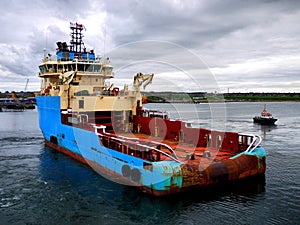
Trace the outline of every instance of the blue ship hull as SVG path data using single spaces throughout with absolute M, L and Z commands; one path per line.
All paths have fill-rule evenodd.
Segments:
M 142 189 L 148 192 L 155 192 L 157 196 L 161 192 L 169 192 L 167 193 L 177 192 L 182 186 L 180 163 L 176 162 L 154 162 L 149 165 L 149 162 L 135 157 L 130 156 L 102 146 L 96 133 L 67 125 L 61 124 L 60 100 L 60 96 L 39 96 L 36 98 L 37 102 L 40 128 L 45 139 L 47 145 L 60 151 L 90 166 L 97 172 L 109 179 L 124 184 L 138 186 Z M 179 176 L 173 177 L 175 173 Z

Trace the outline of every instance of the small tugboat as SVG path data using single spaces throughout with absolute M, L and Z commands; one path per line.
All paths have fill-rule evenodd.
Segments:
M 262 113 L 261 112 L 261 116 L 256 116 L 253 118 L 253 122 L 256 123 L 258 123 L 264 125 L 274 125 L 277 120 L 277 119 L 273 117 L 271 113 L 267 112 L 266 107 L 266 103 L 264 106 L 264 109 Z
M 183 121 L 170 119 L 166 112 L 143 109 L 143 97 L 140 91 L 140 85 L 145 87 L 151 83 L 154 74 L 147 74 L 137 73 L 133 80 L 133 90 L 129 90 L 127 83 L 122 89 L 108 82 L 110 78 L 114 78 L 113 68 L 110 64 L 109 60 L 96 57 L 93 50 L 87 52 L 82 39 L 83 24 L 70 23 L 71 39 L 70 46 L 63 42 L 57 42 L 58 47 L 55 59 L 44 55 L 43 63 L 39 65 L 39 76 L 42 80 L 40 94 L 36 98 L 39 120 L 39 124 L 45 140 L 45 144 L 86 164 L 108 179 L 127 185 L 132 185 L 150 194 L 157 196 L 166 195 L 211 185 L 215 185 L 254 176 L 264 175 L 266 168 L 266 152 L 260 145 L 262 139 L 256 135 L 219 131 L 192 127 L 192 125 Z

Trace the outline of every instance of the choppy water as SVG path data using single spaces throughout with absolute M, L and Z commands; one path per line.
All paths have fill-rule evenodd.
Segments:
M 257 133 L 263 137 L 263 145 L 267 152 L 267 169 L 265 178 L 261 179 L 235 183 L 231 185 L 182 194 L 170 197 L 158 198 L 147 195 L 131 187 L 122 186 L 107 180 L 86 166 L 71 159 L 44 146 L 43 138 L 38 126 L 37 111 L 13 112 L 0 112 L 0 224 L 173 224 L 300 224 L 300 103 L 294 103 L 276 102 L 267 104 L 268 110 L 279 119 L 276 126 L 261 126 L 252 123 L 252 117 L 261 112 L 263 108 L 263 103 L 226 103 L 226 117 L 223 116 L 223 104 L 214 104 L 212 114 L 208 104 L 191 105 L 185 104 L 168 105 L 164 104 L 148 104 L 147 108 L 165 108 L 169 110 L 171 117 L 184 119 L 194 123 L 199 126 L 210 127 L 213 122 L 218 126 L 225 126 L 227 130 L 248 133 Z

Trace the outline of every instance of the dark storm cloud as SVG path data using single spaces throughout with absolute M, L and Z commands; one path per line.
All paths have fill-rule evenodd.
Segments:
M 117 29 L 115 38 L 116 43 L 121 44 L 131 41 L 137 41 L 145 39 L 162 39 L 174 42 L 189 47 L 194 47 L 198 48 L 202 45 L 213 42 L 218 39 L 238 30 L 244 29 L 249 26 L 254 26 L 263 23 L 270 23 L 283 13 L 291 13 L 299 9 L 299 1 L 266 2 L 262 1 L 238 1 L 234 0 L 228 1 L 217 0 L 209 1 L 143 1 L 135 1 L 124 2 L 120 5 L 116 4 L 113 6 L 107 2 L 105 8 L 108 13 L 108 17 L 114 25 L 123 24 L 126 29 L 125 33 L 122 28 L 119 33 Z

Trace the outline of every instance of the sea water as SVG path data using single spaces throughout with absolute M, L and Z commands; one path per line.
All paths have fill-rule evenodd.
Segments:
M 265 177 L 258 179 L 251 179 L 229 185 L 210 188 L 167 197 L 159 198 L 143 193 L 132 187 L 123 186 L 105 179 L 88 167 L 72 159 L 45 146 L 42 135 L 38 125 L 38 114 L 36 110 L 20 112 L 0 112 L 0 225 L 11 224 L 300 224 L 300 102 L 277 102 L 267 103 L 267 108 L 278 120 L 275 126 L 264 126 L 253 123 L 252 118 L 263 110 L 263 103 L 257 102 L 253 103 L 243 102 L 244 103 L 182 104 L 146 104 L 147 108 L 163 110 L 167 109 L 171 118 L 185 120 L 195 126 L 210 128 L 223 128 L 229 131 L 235 131 L 260 135 L 263 139 L 262 144 L 267 152 L 267 168 Z

